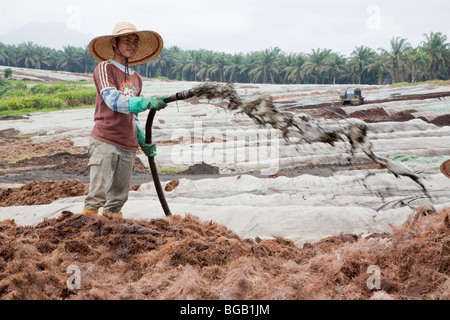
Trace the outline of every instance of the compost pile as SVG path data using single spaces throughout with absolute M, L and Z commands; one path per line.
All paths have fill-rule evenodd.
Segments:
M 76 179 L 70 179 L 72 180 L 58 181 L 35 181 L 27 185 L 17 188 L 9 188 L 0 193 L 0 207 L 16 206 L 23 205 L 35 205 L 48 204 L 58 199 L 87 195 L 89 190 L 89 184 L 80 181 Z
M 393 234 L 375 235 L 365 238 L 350 234 L 327 238 L 300 248 L 284 238 L 266 239 L 243 239 L 225 227 L 212 222 L 203 222 L 188 214 L 184 217 L 176 215 L 164 219 L 112 221 L 102 216 L 74 214 L 65 210 L 58 218 L 45 220 L 36 226 L 20 227 L 11 220 L 0 221 L 0 299 L 273 299 L 450 299 L 450 209 L 445 209 L 439 212 L 427 215 L 419 211 L 400 227 L 394 228 Z M 375 288 L 369 285 L 371 265 L 380 269 L 379 285 Z

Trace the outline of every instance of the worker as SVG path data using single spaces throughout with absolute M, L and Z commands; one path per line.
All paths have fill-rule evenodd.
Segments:
M 122 218 L 122 208 L 128 199 L 129 187 L 137 151 L 139 146 L 146 155 L 150 157 L 156 155 L 156 148 L 154 144 L 145 144 L 145 135 L 139 123 L 138 113 L 151 109 L 161 110 L 168 105 L 163 101 L 165 97 L 159 98 L 154 96 L 146 97 L 141 96 L 143 82 L 141 76 L 129 67 L 145 63 L 159 55 L 163 47 L 163 41 L 160 35 L 153 31 L 137 31 L 135 25 L 127 22 L 121 22 L 114 27 L 111 35 L 95 37 L 89 44 L 89 50 L 91 54 L 99 63 L 92 74 L 97 91 L 96 104 L 94 114 L 94 126 L 92 130 L 88 148 L 90 177 L 89 192 L 84 203 L 83 214 L 98 214 L 99 208 L 103 207 L 102 215 L 111 219 Z

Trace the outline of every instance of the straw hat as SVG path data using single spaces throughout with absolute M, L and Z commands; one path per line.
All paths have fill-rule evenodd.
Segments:
M 100 36 L 93 39 L 89 44 L 89 50 L 92 56 L 98 61 L 103 61 L 112 59 L 114 55 L 114 51 L 111 43 L 111 39 L 119 36 L 123 36 L 131 34 L 136 34 L 139 38 L 139 44 L 138 49 L 134 57 L 128 61 L 129 66 L 132 66 L 144 63 L 158 56 L 162 50 L 163 46 L 163 39 L 159 34 L 153 31 L 143 30 L 145 31 L 137 31 L 135 25 L 127 22 L 121 22 L 116 25 L 112 31 L 112 35 Z

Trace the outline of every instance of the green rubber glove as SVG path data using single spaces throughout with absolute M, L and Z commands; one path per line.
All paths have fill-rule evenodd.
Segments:
M 144 133 L 138 124 L 136 124 L 138 142 L 142 150 L 146 156 L 151 157 L 156 156 L 156 146 L 154 143 L 148 144 L 145 141 L 145 135 Z
M 166 95 L 161 98 L 163 101 L 172 97 L 171 95 Z
M 144 111 L 148 109 L 153 109 L 160 110 L 166 107 L 167 105 L 168 104 L 163 101 L 164 98 L 158 98 L 154 96 L 150 96 L 152 97 L 130 97 L 129 100 L 129 105 L 130 113 L 132 113 L 136 114 Z

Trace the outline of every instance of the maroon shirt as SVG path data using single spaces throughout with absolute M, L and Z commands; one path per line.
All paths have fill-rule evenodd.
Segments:
M 125 100 L 131 97 L 140 95 L 142 88 L 142 79 L 138 73 L 131 70 L 125 82 L 125 72 L 110 61 L 105 61 L 98 64 L 94 71 L 93 76 L 97 91 L 96 104 L 94 115 L 94 120 L 95 124 L 93 129 L 91 135 L 104 142 L 112 144 L 122 149 L 129 150 L 138 150 L 138 145 L 134 114 L 118 112 L 119 107 L 114 105 L 112 109 L 106 104 L 101 93 L 107 89 L 115 89 L 120 93 L 117 97 L 116 103 L 123 105 Z

